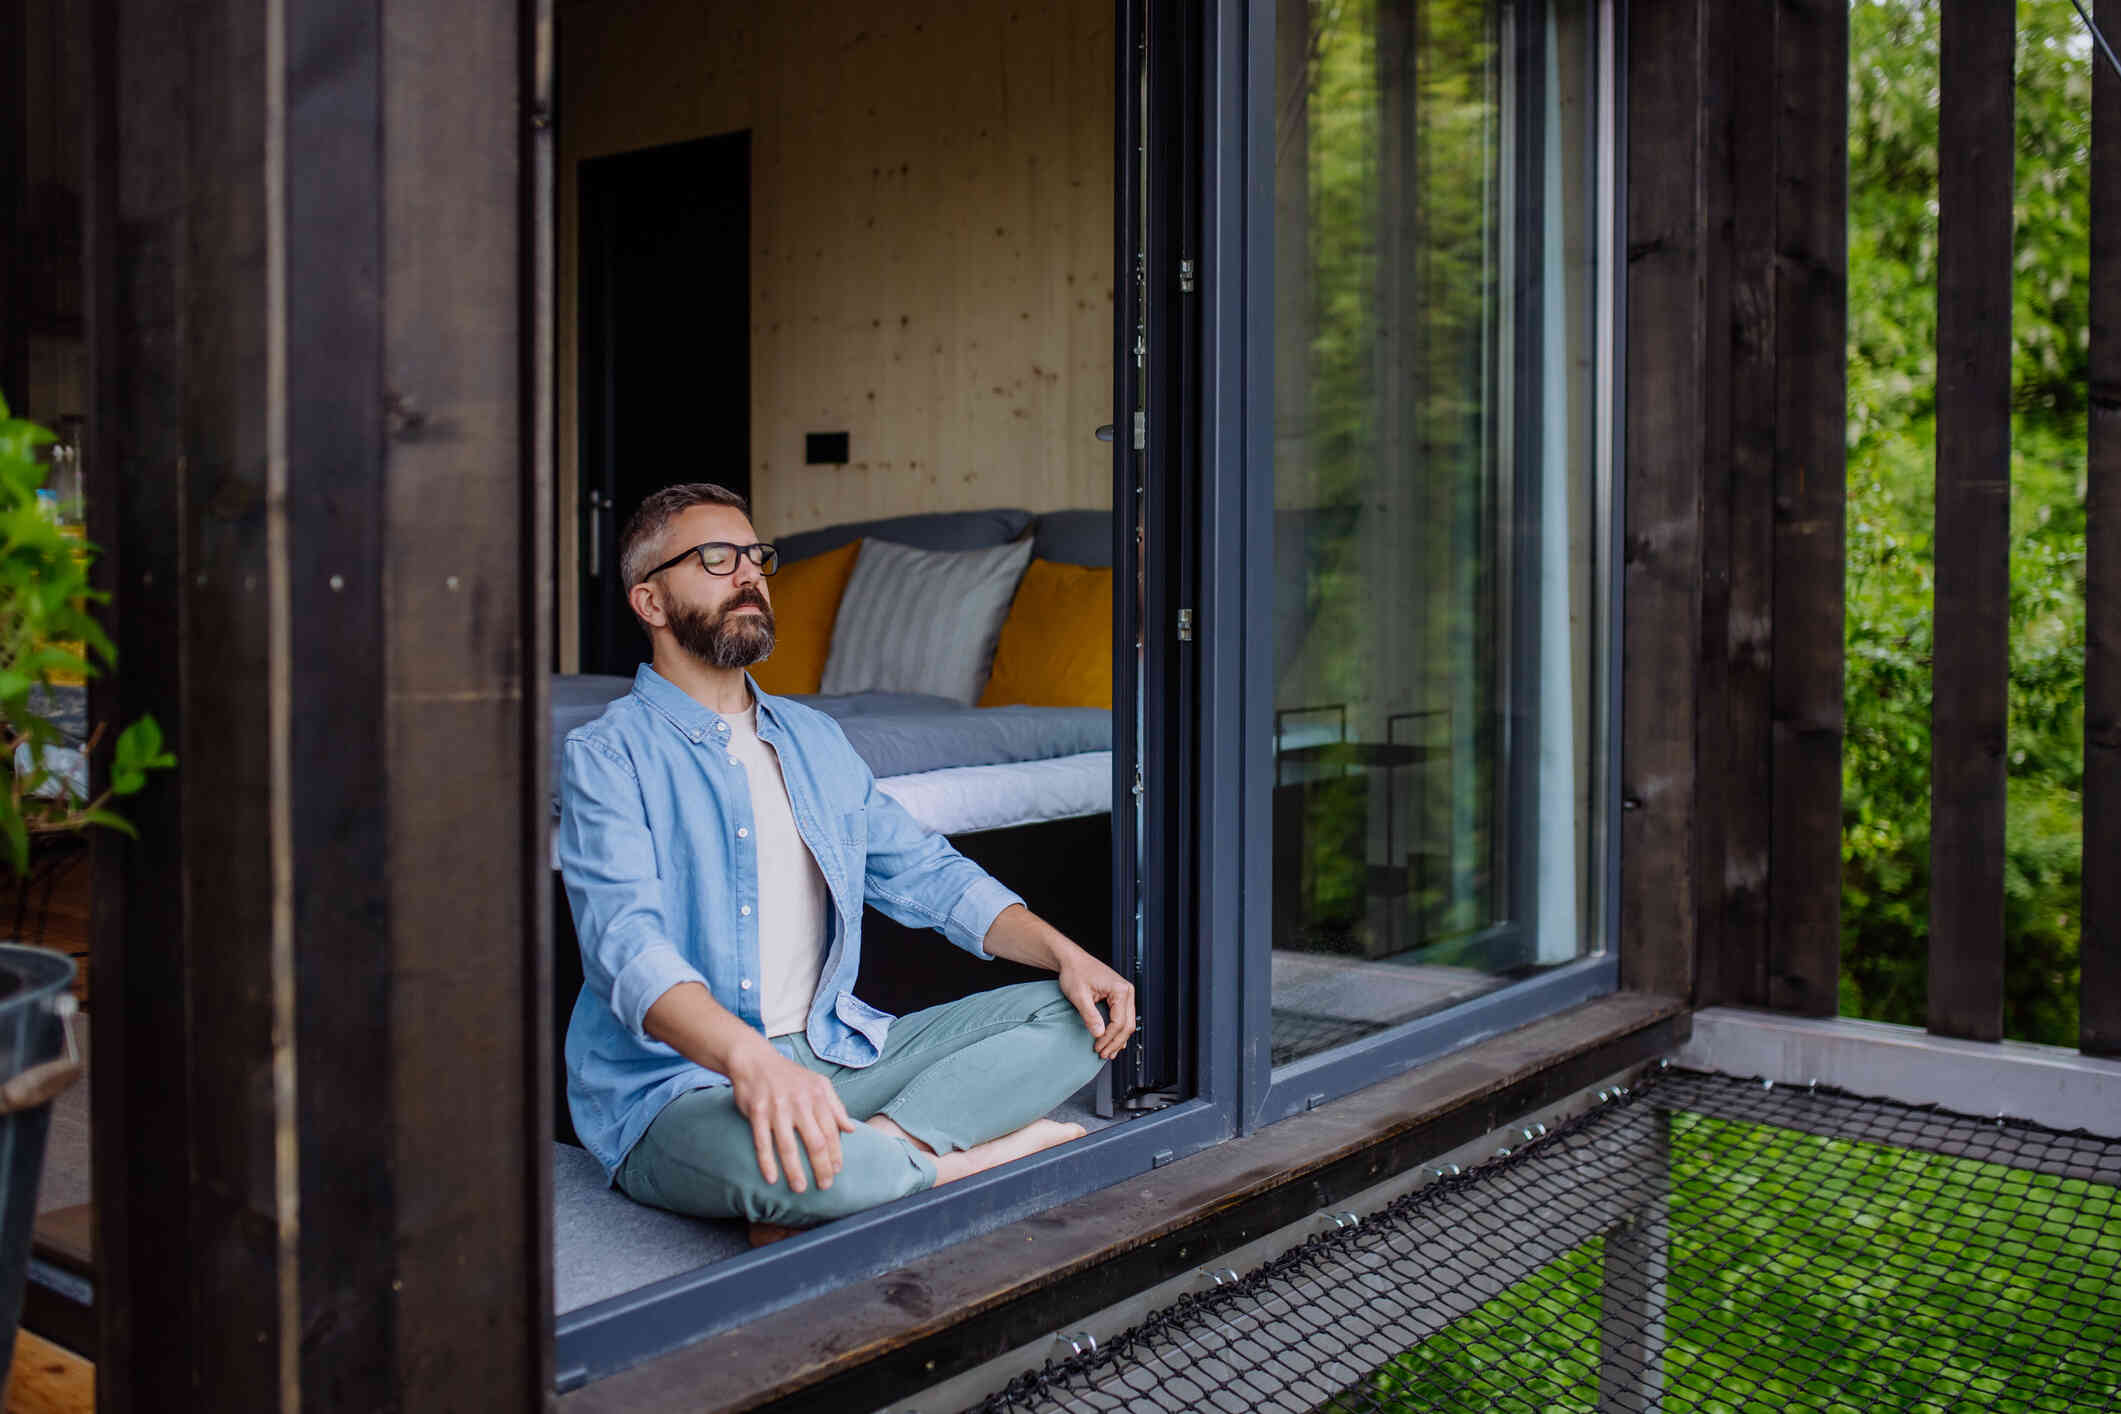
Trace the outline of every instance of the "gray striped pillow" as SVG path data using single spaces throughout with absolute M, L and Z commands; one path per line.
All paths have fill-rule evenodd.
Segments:
M 967 551 L 931 551 L 865 538 L 843 594 L 820 687 L 823 694 L 881 691 L 916 692 L 951 698 L 970 706 L 977 701 L 987 679 L 1001 628 L 1034 549 L 1028 536 L 1009 545 Z

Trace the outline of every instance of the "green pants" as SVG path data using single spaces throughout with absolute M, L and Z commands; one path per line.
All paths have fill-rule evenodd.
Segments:
M 1081 1018 L 1053 981 L 1011 985 L 903 1016 L 892 1024 L 882 1056 L 866 1068 L 849 1068 L 818 1059 L 800 1033 L 776 1038 L 773 1044 L 797 1063 L 828 1078 L 857 1126 L 841 1137 L 843 1168 L 830 1189 L 819 1190 L 804 1155 L 807 1191 L 795 1194 L 785 1180 L 769 1186 L 761 1176 L 751 1125 L 736 1108 L 728 1085 L 696 1088 L 668 1104 L 623 1160 L 615 1176 L 619 1186 L 637 1201 L 690 1215 L 810 1226 L 923 1190 L 935 1183 L 934 1162 L 914 1145 L 860 1121 L 882 1113 L 939 1154 L 965 1149 L 1011 1132 L 1046 1114 L 1092 1079 L 1103 1063 Z

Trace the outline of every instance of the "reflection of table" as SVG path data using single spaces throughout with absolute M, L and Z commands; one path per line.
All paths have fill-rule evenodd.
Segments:
M 1369 903 L 1396 903 L 1442 879 L 1448 851 L 1415 847 L 1401 855 L 1397 780 L 1400 770 L 1449 759 L 1449 709 L 1402 712 L 1386 718 L 1386 741 L 1349 740 L 1347 704 L 1281 709 L 1275 715 L 1274 868 L 1275 946 L 1295 946 L 1308 927 L 1355 930 L 1356 916 L 1329 917 L 1312 880 L 1308 888 L 1303 862 L 1316 847 L 1347 854 L 1363 862 L 1364 896 Z M 1368 795 L 1372 781 L 1381 787 L 1384 820 L 1383 863 L 1371 858 Z M 1293 719 L 1331 715 L 1333 739 L 1291 745 Z M 1403 727 L 1441 720 L 1444 742 L 1440 745 L 1399 740 Z M 1361 950 L 1375 955 L 1400 949 L 1397 923 L 1390 923 Z M 1416 798 L 1425 825 L 1428 782 L 1425 775 Z M 1402 906 L 1383 911 L 1390 919 L 1405 911 Z M 1314 810 L 1323 791 L 1332 798 Z M 1320 840 L 1319 830 L 1330 830 L 1331 838 Z

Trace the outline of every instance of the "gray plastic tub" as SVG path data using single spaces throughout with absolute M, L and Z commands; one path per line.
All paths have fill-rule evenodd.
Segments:
M 80 1066 L 72 1046 L 66 1019 L 75 1008 L 68 989 L 76 971 L 72 961 L 60 953 L 12 944 L 0 944 L 0 1341 L 4 1341 L 5 1359 L 0 1362 L 0 1388 L 5 1386 L 22 1307 L 52 1100 L 79 1076 Z

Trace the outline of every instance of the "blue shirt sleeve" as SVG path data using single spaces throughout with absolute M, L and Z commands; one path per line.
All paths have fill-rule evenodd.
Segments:
M 663 891 L 638 779 L 623 756 L 596 741 L 570 737 L 565 744 L 558 854 L 582 952 L 585 983 L 639 1042 L 657 1044 L 642 1028 L 646 1012 L 669 988 L 687 982 L 707 983 L 682 953 L 666 918 Z
M 867 787 L 864 811 L 867 822 L 865 900 L 904 925 L 939 929 L 954 944 L 984 961 L 990 958 L 982 943 L 995 918 L 1005 909 L 1024 900 L 954 848 L 945 838 L 925 828 L 891 796 L 879 789 L 863 763 Z

